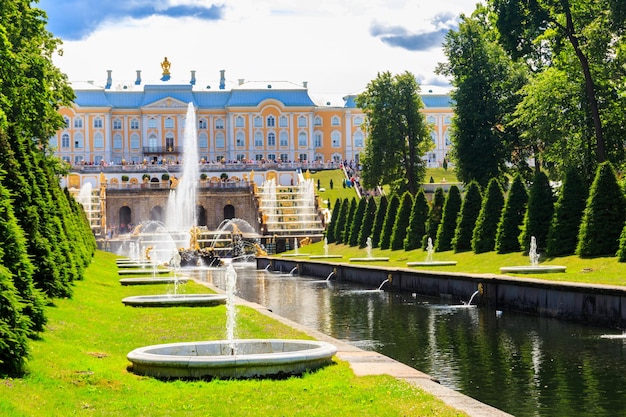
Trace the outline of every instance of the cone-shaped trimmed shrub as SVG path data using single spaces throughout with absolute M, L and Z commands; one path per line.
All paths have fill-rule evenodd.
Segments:
M 348 215 L 349 207 L 349 203 L 350 205 L 349 199 L 346 198 L 342 200 L 337 223 L 335 226 L 335 243 L 339 244 L 343 243 L 343 233 Z
M 403 193 L 398 212 L 393 228 L 391 239 L 391 250 L 399 250 L 404 248 L 404 241 L 407 231 L 411 214 L 411 210 L 413 205 L 413 197 L 408 191 Z
M 502 189 L 498 181 L 493 177 L 489 182 L 483 200 L 482 206 L 474 227 L 472 242 L 472 250 L 478 254 L 493 251 L 495 248 L 495 240 L 498 224 L 504 204 L 504 198 Z
M 583 257 L 602 256 L 612 256 L 616 254 L 619 246 L 620 235 L 624 225 L 626 214 L 626 200 L 616 178 L 614 169 L 608 161 L 599 165 L 595 178 L 591 187 L 585 210 L 583 214 L 577 246 L 577 254 Z
M 426 233 L 422 239 L 422 246 L 425 250 L 428 245 L 428 237 L 432 239 L 434 246 L 436 243 L 436 239 L 437 231 L 442 219 L 443 212 L 443 208 L 445 201 L 445 195 L 442 187 L 438 187 L 435 191 L 431 204 L 426 225 Z
M 520 175 L 516 175 L 509 191 L 498 227 L 496 238 L 496 244 L 495 248 L 497 253 L 503 254 L 521 251 L 520 241 L 519 240 L 526 213 L 528 198 L 528 193 Z
M 422 238 L 426 233 L 426 222 L 428 217 L 429 205 L 423 189 L 420 189 L 415 196 L 408 227 L 407 234 L 404 241 L 404 250 L 413 250 L 421 247 L 422 242 Z
M 382 195 L 377 206 L 376 213 L 371 235 L 372 239 L 372 247 L 378 247 L 380 242 L 380 238 L 382 233 L 383 227 L 388 205 L 388 201 L 387 197 Z
M 372 231 L 374 224 L 375 217 L 377 208 L 375 200 L 373 197 L 367 198 L 367 203 L 365 212 L 361 228 L 359 232 L 358 241 L 358 245 L 362 248 L 366 246 L 367 238 L 371 236 Z
M 619 246 L 617 254 L 619 262 L 626 262 L 626 223 L 620 235 L 620 237 Z
M 547 237 L 554 210 L 554 196 L 547 175 L 540 171 L 534 175 L 533 182 L 530 188 L 529 193 L 527 209 L 524 224 L 520 238 L 521 247 L 524 253 L 528 253 L 530 249 L 531 237 L 536 237 L 537 250 L 545 250 L 547 243 Z
M 460 252 L 469 251 L 472 249 L 471 243 L 476 222 L 482 206 L 482 197 L 480 187 L 476 181 L 471 181 L 466 188 L 465 198 L 463 200 L 455 231 L 455 235 L 452 242 L 452 247 L 456 253 Z
M 350 204 L 348 210 L 348 214 L 346 219 L 346 223 L 344 227 L 342 238 L 343 244 L 349 244 L 350 232 L 353 223 L 357 208 L 358 203 L 355 197 L 350 200 Z
M 0 377 L 11 376 L 19 376 L 23 375 L 27 354 L 28 356 L 28 337 L 30 324 L 28 318 L 22 314 L 19 295 L 12 281 L 11 273 L 4 266 L 0 265 Z
M 390 249 L 391 238 L 395 221 L 400 203 L 400 198 L 395 193 L 391 198 L 388 205 L 382 230 L 379 245 L 380 249 Z
M 335 232 L 338 219 L 341 207 L 341 199 L 337 198 L 334 205 L 331 217 L 331 220 L 327 227 L 326 238 L 328 243 L 335 243 L 336 241 Z
M 359 234 L 363 221 L 367 202 L 365 198 L 360 198 L 355 213 L 350 231 L 349 242 L 348 242 L 350 246 L 356 246 L 358 243 L 358 238 Z
M 557 256 L 570 255 L 575 253 L 581 221 L 588 195 L 588 190 L 584 183 L 582 178 L 576 169 L 569 169 L 566 173 L 554 210 L 554 214 L 551 222 L 546 250 L 548 256 Z
M 436 252 L 448 251 L 452 249 L 452 241 L 454 237 L 458 217 L 461 207 L 462 201 L 459 189 L 456 185 L 452 185 L 449 190 L 444 203 L 442 219 L 437 231 L 437 235 L 434 248 Z

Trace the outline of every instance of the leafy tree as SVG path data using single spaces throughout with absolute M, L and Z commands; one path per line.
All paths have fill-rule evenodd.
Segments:
M 420 189 L 415 197 L 411 211 L 407 233 L 404 242 L 404 249 L 408 251 L 420 248 L 422 244 L 422 238 L 426 233 L 426 222 L 428 218 L 429 206 L 428 202 L 423 189 Z
M 519 240 L 526 213 L 528 198 L 528 193 L 520 175 L 516 175 L 514 179 L 507 197 L 500 222 L 499 221 L 496 237 L 496 244 L 495 248 L 498 254 L 502 254 L 521 251 L 521 248 Z
M 387 207 L 385 218 L 382 229 L 379 244 L 380 249 L 389 249 L 390 247 L 392 233 L 399 205 L 400 205 L 400 199 L 396 193 L 391 198 Z
M 432 143 L 429 133 L 429 128 L 420 110 L 424 107 L 419 93 L 420 89 L 414 75 L 408 72 L 393 76 L 388 72 L 378 73 L 378 75 L 356 99 L 357 106 L 362 109 L 367 116 L 366 128 L 368 132 L 368 138 L 362 159 L 363 170 L 361 180 L 365 187 L 370 189 L 385 184 L 390 185 L 392 192 L 397 193 L 407 190 L 414 195 L 423 179 L 425 172 L 425 164 L 422 158 Z
M 327 227 L 327 231 L 326 238 L 328 243 L 336 243 L 336 227 L 341 207 L 341 199 L 337 198 L 334 205 L 331 217 L 331 221 Z
M 482 206 L 482 197 L 480 187 L 477 182 L 473 181 L 467 185 L 465 196 L 461 206 L 461 211 L 458 218 L 454 238 L 452 242 L 452 246 L 455 252 L 461 252 L 468 251 L 472 249 L 471 243 L 474 229 Z
M 347 213 L 346 222 L 344 226 L 342 237 L 342 244 L 349 244 L 350 233 L 356 212 L 357 208 L 357 202 L 355 196 L 350 200 L 350 204 Z
M 388 202 L 387 198 L 384 194 L 380 199 L 376 211 L 375 218 L 371 236 L 372 236 L 372 247 L 378 247 L 379 245 L 381 235 L 387 210 Z
M 576 253 L 582 257 L 605 256 L 614 256 L 619 248 L 620 233 L 624 227 L 626 215 L 626 199 L 617 182 L 614 169 L 610 162 L 606 162 L 599 165 L 596 176 L 592 185 L 583 215 L 578 238 Z
M 454 145 L 449 155 L 455 162 L 455 171 L 459 179 L 466 184 L 475 179 L 483 188 L 493 178 L 503 178 L 509 169 L 507 164 L 514 163 L 523 169 L 527 169 L 526 157 L 529 151 L 520 142 L 520 134 L 514 126 L 509 127 L 508 122 L 515 107 L 521 98 L 516 92 L 526 83 L 527 72 L 524 66 L 513 62 L 496 40 L 496 29 L 492 27 L 488 9 L 479 5 L 476 10 L 470 17 L 462 15 L 458 30 L 450 30 L 447 34 L 443 46 L 448 62 L 439 64 L 437 73 L 452 77 L 452 83 L 455 88 L 451 94 L 455 115 L 452 121 L 452 130 L 451 139 Z
M 350 232 L 349 238 L 349 242 L 348 242 L 350 246 L 357 246 L 358 242 L 359 233 L 361 229 L 363 223 L 365 211 L 367 204 L 366 198 L 360 198 L 358 203 L 351 227 Z
M 528 204 L 523 227 L 520 237 L 520 244 L 524 252 L 528 253 L 530 249 L 531 238 L 533 235 L 536 239 L 537 249 L 545 250 L 547 243 L 547 238 L 551 221 L 554 211 L 554 195 L 547 176 L 543 171 L 539 171 L 535 175 L 529 191 Z
M 422 246 L 425 250 L 428 245 L 428 237 L 432 239 L 434 246 L 436 243 L 436 239 L 437 231 L 443 215 L 443 208 L 445 201 L 445 197 L 443 189 L 444 188 L 438 187 L 435 191 L 430 207 L 426 224 L 426 233 L 422 239 Z
M 546 252 L 548 256 L 558 256 L 574 254 L 575 253 L 582 216 L 584 211 L 588 194 L 588 191 L 581 177 L 576 169 L 570 168 L 567 172 L 561 188 L 558 199 L 555 205 L 554 212 L 549 231 Z
M 452 241 L 454 237 L 458 217 L 461 207 L 462 201 L 459 189 L 456 185 L 452 185 L 449 190 L 444 205 L 442 219 L 437 231 L 434 250 L 438 252 L 447 251 L 452 249 Z
M 482 206 L 473 231 L 472 244 L 472 250 L 478 254 L 493 251 L 495 247 L 495 238 L 499 221 L 504 204 L 504 198 L 502 188 L 497 180 L 493 178 L 488 185 L 482 202 Z
M 408 191 L 403 193 L 398 212 L 393 227 L 391 239 L 391 250 L 399 250 L 404 248 L 404 240 L 406 236 L 407 230 L 411 213 L 411 209 L 413 205 L 413 197 Z
M 358 245 L 362 248 L 366 246 L 367 238 L 371 236 L 374 225 L 375 216 L 376 216 L 377 207 L 374 197 L 367 198 L 367 204 L 361 228 L 359 232 L 358 241 Z

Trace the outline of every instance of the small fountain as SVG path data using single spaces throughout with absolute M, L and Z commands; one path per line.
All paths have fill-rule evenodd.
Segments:
M 540 254 L 537 251 L 537 245 L 535 236 L 531 236 L 529 255 L 530 265 L 524 266 L 517 266 L 501 267 L 499 272 L 506 273 L 530 274 L 537 273 L 550 273 L 565 272 L 566 268 L 565 266 L 553 265 L 539 265 Z
M 426 260 L 422 262 L 407 262 L 407 266 L 453 266 L 458 263 L 455 261 L 433 261 L 434 248 L 432 238 L 428 236 L 427 247 L 427 253 Z
M 349 258 L 350 262 L 385 262 L 389 261 L 389 257 L 374 257 L 372 254 L 372 245 L 373 247 L 371 236 L 367 238 L 366 243 L 366 252 L 367 256 L 364 258 Z
M 324 238 L 324 255 L 311 255 L 310 254 L 309 259 L 320 259 L 337 258 L 341 258 L 344 256 L 335 254 L 336 255 L 330 255 L 329 252 L 329 247 L 327 238 Z
M 299 243 L 297 238 L 294 238 L 293 241 L 294 248 L 294 252 L 293 253 L 285 254 L 280 255 L 283 257 L 295 257 L 306 256 L 310 256 L 310 254 L 306 253 L 300 253 L 299 250 Z
M 472 306 L 472 302 L 476 296 L 480 293 L 480 290 L 476 290 L 471 296 L 468 302 L 466 303 L 464 302 L 463 304 L 467 306 Z
M 132 364 L 132 373 L 164 379 L 213 378 L 233 379 L 298 375 L 330 364 L 337 350 L 335 346 L 325 342 L 306 340 L 276 339 L 235 339 L 236 308 L 234 302 L 234 296 L 237 274 L 232 264 L 227 266 L 225 273 L 228 291 L 227 300 L 227 340 L 174 343 L 141 347 L 128 353 L 127 358 Z

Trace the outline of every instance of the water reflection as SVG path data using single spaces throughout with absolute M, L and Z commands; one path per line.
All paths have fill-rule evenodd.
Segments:
M 285 275 L 245 268 L 238 270 L 238 296 L 263 305 L 280 315 L 362 348 L 379 352 L 429 374 L 445 385 L 517 416 L 607 416 L 626 415 L 626 403 L 622 400 L 626 390 L 625 339 L 611 330 L 507 312 L 499 314 L 494 310 L 464 305 L 462 300 L 440 300 L 402 293 L 392 293 L 365 288 L 349 283 Z M 211 270 L 204 278 L 224 289 L 223 273 Z

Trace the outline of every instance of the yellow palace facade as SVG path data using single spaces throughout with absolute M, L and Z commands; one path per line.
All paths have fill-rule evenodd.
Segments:
M 186 81 L 173 81 L 168 68 L 164 68 L 163 78 L 155 82 L 144 82 L 138 70 L 134 81 L 114 81 L 110 70 L 104 83 L 72 83 L 76 96 L 73 106 L 59 109 L 67 125 L 50 140 L 55 154 L 75 167 L 89 165 L 97 166 L 175 164 L 182 160 L 185 115 L 189 103 L 193 103 L 196 111 L 199 162 L 206 164 L 263 164 L 267 163 L 332 164 L 343 160 L 358 161 L 368 139 L 364 127 L 365 115 L 353 102 L 357 94 L 339 95 L 310 93 L 306 82 L 299 84 L 288 82 L 249 82 L 240 79 L 233 83 L 226 81 L 225 72 L 220 70 L 219 82 L 199 82 L 193 70 Z M 432 138 L 435 145 L 426 157 L 429 166 L 441 166 L 450 146 L 449 134 L 452 112 L 449 94 L 429 91 L 422 92 L 426 121 L 433 126 Z

